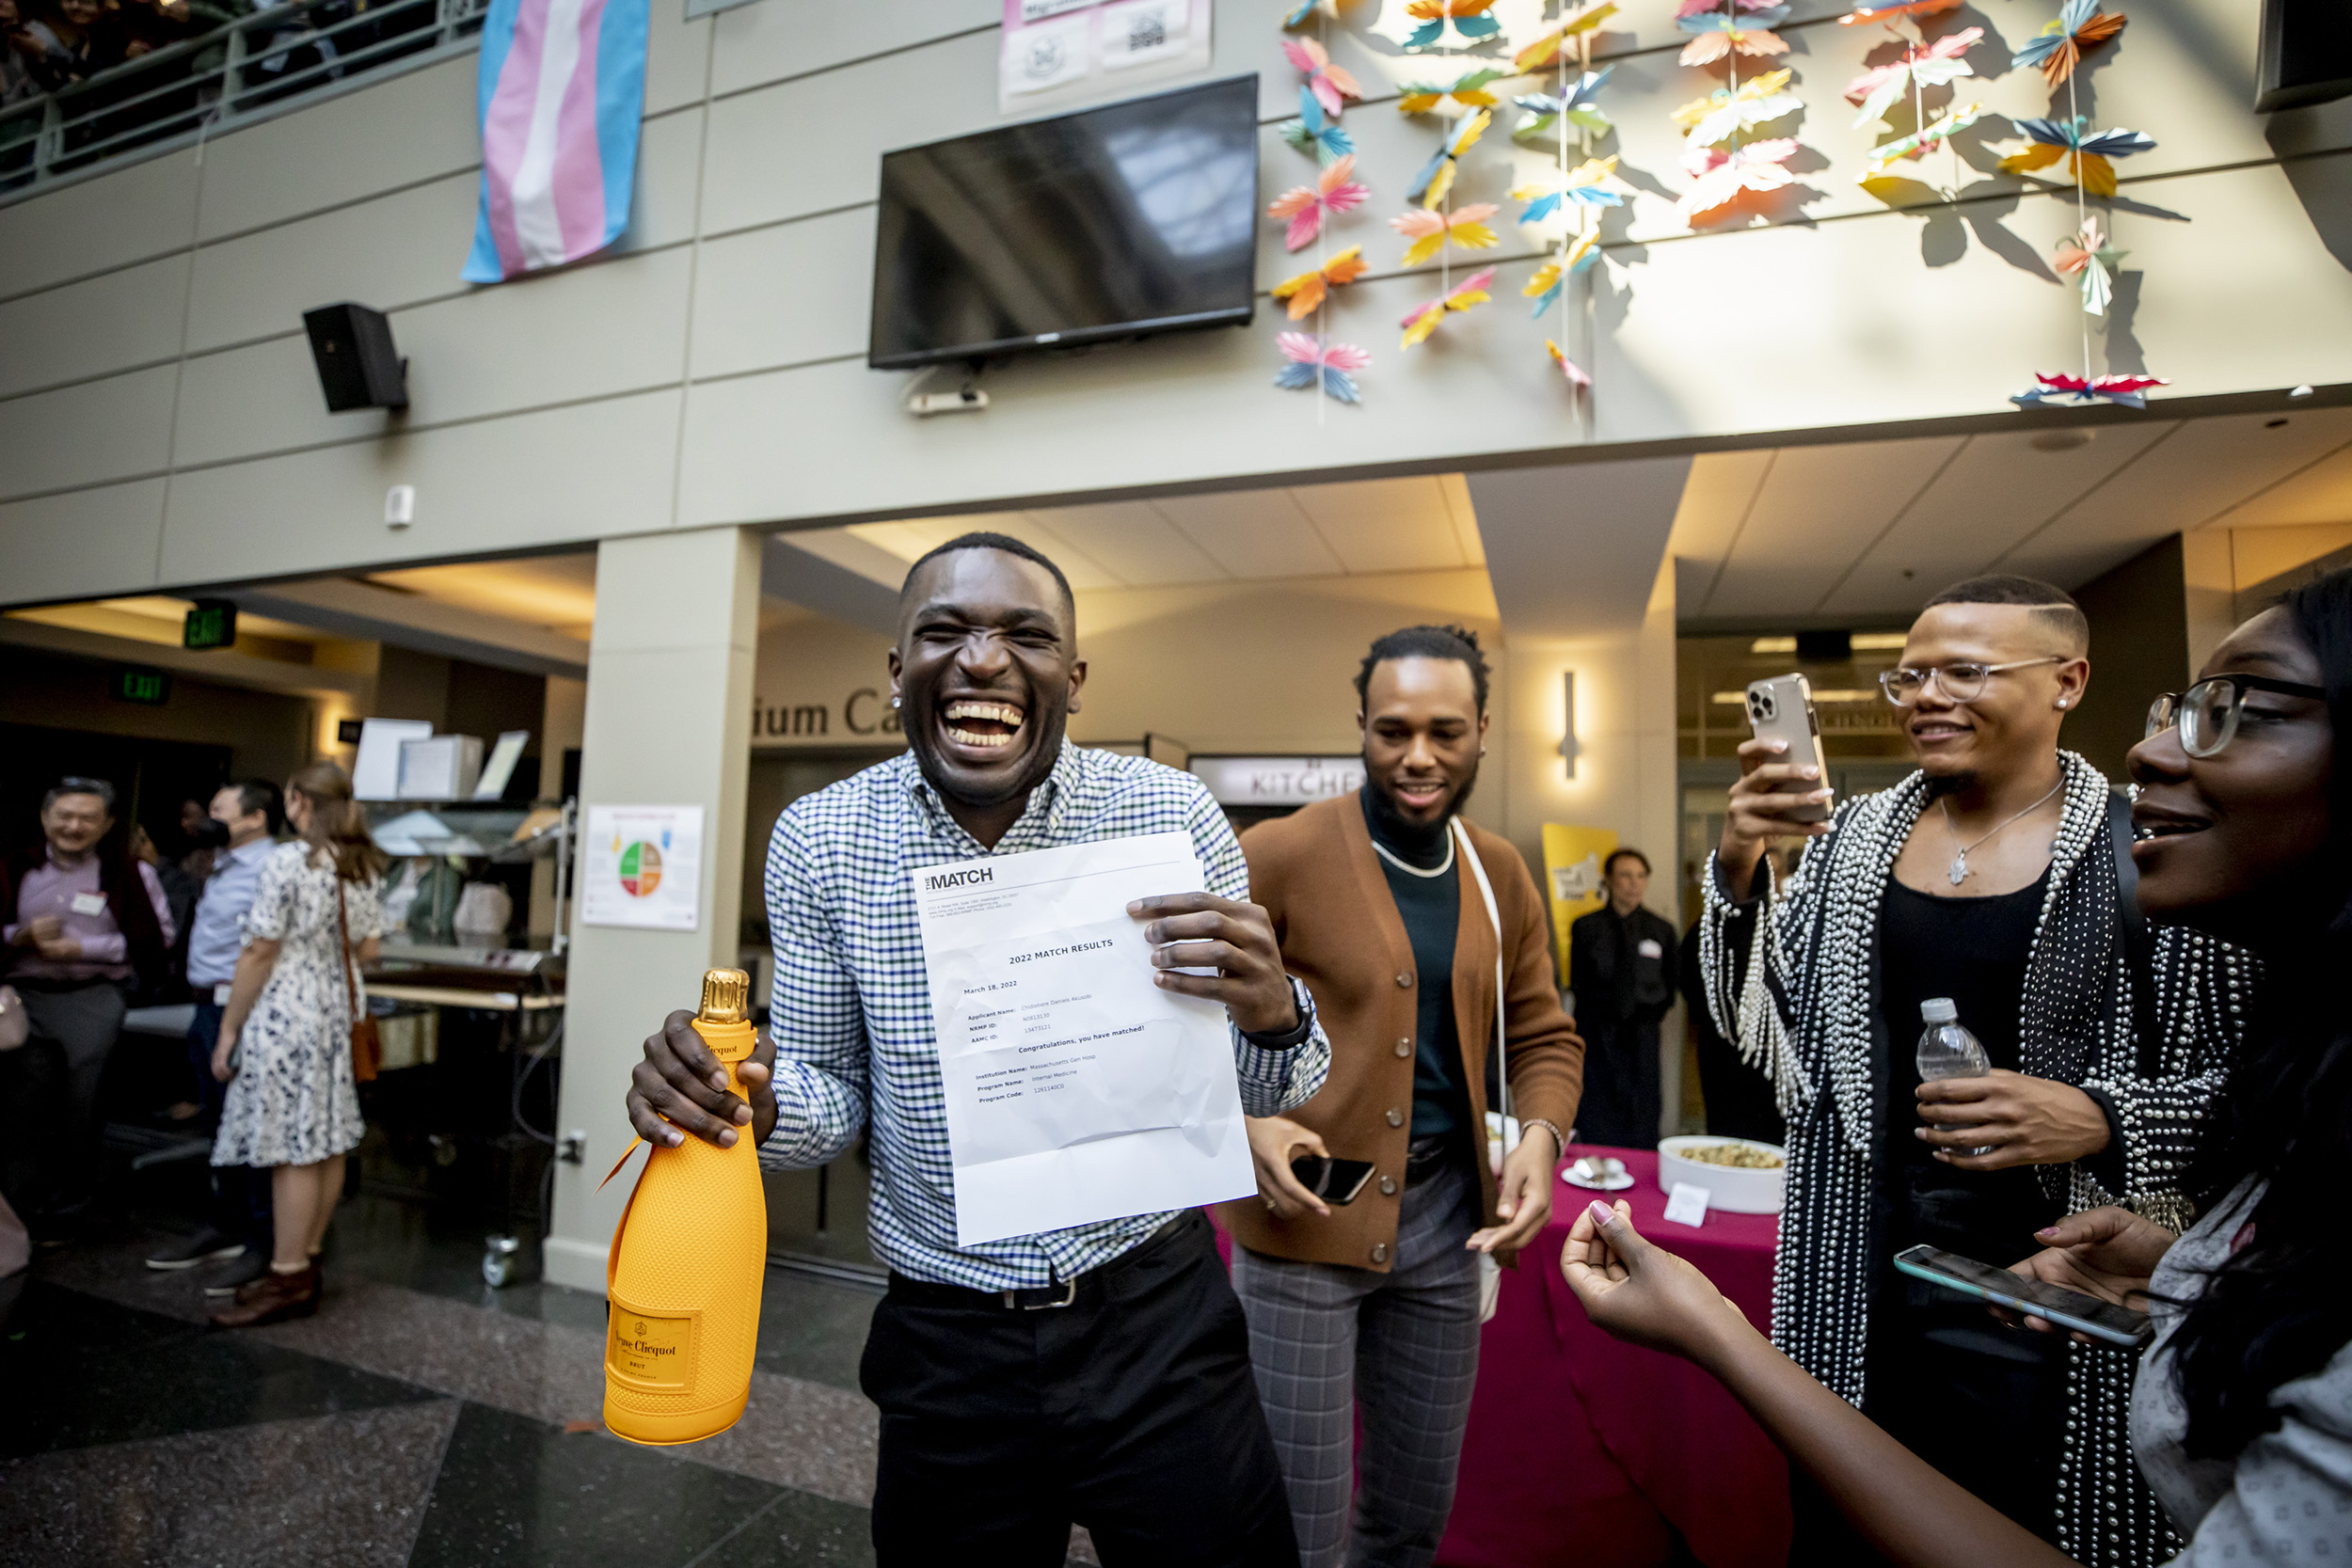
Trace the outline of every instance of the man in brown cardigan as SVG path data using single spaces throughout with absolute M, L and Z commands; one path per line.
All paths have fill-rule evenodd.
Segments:
M 1433 1560 L 1450 1509 L 1478 1356 L 1482 1255 L 1510 1261 L 1549 1216 L 1554 1170 L 1579 1102 L 1584 1046 L 1558 1002 L 1546 913 L 1525 863 L 1510 844 L 1458 818 L 1484 751 L 1487 670 L 1472 632 L 1416 626 L 1375 641 L 1357 678 L 1367 782 L 1363 790 L 1256 827 L 1243 837 L 1252 900 L 1270 912 L 1286 968 L 1309 987 L 1332 1046 L 1327 1086 L 1295 1112 L 1249 1123 L 1262 1196 L 1223 1206 L 1221 1217 L 1237 1241 L 1232 1277 L 1251 1326 L 1251 1359 L 1286 1481 L 1304 1568 L 1423 1568 Z M 1496 1033 L 1499 923 L 1511 1104 L 1525 1132 L 1496 1173 L 1487 1157 L 1488 1066 Z M 1302 1153 L 1372 1163 L 1374 1172 L 1354 1201 L 1333 1204 L 1299 1184 L 1290 1164 Z M 1353 1444 L 1359 1400 L 1364 1438 L 1359 1466 Z M 1493 892 L 1492 920 L 1468 848 Z M 1349 1549 L 1351 1491 L 1360 1471 Z

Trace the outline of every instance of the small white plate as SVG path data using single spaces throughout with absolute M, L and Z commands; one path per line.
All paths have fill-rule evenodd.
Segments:
M 1612 1160 L 1605 1165 L 1589 1158 L 1581 1158 L 1563 1169 L 1563 1178 L 1571 1184 L 1588 1190 L 1610 1192 L 1626 1190 L 1637 1184 L 1634 1178 L 1619 1162 Z

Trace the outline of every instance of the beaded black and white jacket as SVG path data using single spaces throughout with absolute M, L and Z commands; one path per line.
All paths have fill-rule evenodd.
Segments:
M 1772 1078 L 1788 1127 L 1788 1190 L 1775 1263 L 1772 1339 L 1840 1397 L 1860 1405 L 1877 1238 L 1868 1235 L 1873 1173 L 1888 1106 L 1871 1064 L 1878 1060 L 1878 914 L 1893 864 L 1929 799 L 1925 775 L 1915 772 L 1890 790 L 1844 801 L 1787 883 L 1769 879 L 1764 896 L 1737 901 L 1710 861 L 1700 944 L 1710 1012 L 1719 1029 Z M 2081 1086 L 2107 1108 L 2120 1149 L 2097 1163 L 2122 1189 L 2112 1193 L 2085 1162 L 2040 1169 L 2045 1193 L 2071 1212 L 2119 1201 L 2177 1229 L 2191 1217 L 2179 1187 L 2203 1116 L 2237 1043 L 2258 971 L 2244 952 L 2183 930 L 2159 932 L 2153 949 L 2155 1040 L 2140 1040 L 2107 820 L 2108 781 L 2079 755 L 2060 752 L 2065 791 L 2049 879 L 2028 958 L 2019 1034 L 2024 1072 Z M 2077 1348 L 2074 1381 L 2079 1397 L 2058 1506 L 2062 1546 L 2088 1561 L 2153 1562 L 2166 1531 L 2131 1466 L 2122 1432 L 2130 1392 L 2130 1356 Z

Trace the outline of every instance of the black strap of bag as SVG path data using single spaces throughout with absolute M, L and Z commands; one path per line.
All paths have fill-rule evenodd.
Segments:
M 2137 1076 L 2146 1079 L 2157 1076 L 2161 1069 L 2162 1048 L 2156 1006 L 2153 935 L 2137 899 L 2137 873 L 2130 849 L 2133 838 L 2129 801 L 2121 794 L 2109 793 L 2106 824 L 2116 870 L 2119 920 L 2130 981 Z

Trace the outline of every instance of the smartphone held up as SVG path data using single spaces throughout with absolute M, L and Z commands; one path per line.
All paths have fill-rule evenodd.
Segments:
M 1800 673 L 1751 682 L 1745 690 L 1745 705 L 1755 739 L 1782 741 L 1786 751 L 1775 760 L 1791 768 L 1814 768 L 1816 779 L 1825 777 L 1819 739 L 1820 725 L 1807 677 Z M 1827 821 L 1832 814 L 1829 802 L 1810 802 L 1788 812 L 1789 820 L 1805 823 Z

